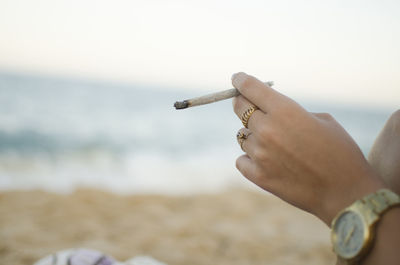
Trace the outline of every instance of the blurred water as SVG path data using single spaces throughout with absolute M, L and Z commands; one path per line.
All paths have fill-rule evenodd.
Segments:
M 174 101 L 198 95 L 152 87 L 93 82 L 58 78 L 26 76 L 0 72 L 0 189 L 25 189 L 40 188 L 55 191 L 68 191 L 78 186 L 104 188 L 119 192 L 146 192 L 181 193 L 201 191 L 214 191 L 226 187 L 241 185 L 253 186 L 242 178 L 235 168 L 235 159 L 242 153 L 236 143 L 235 135 L 241 124 L 233 113 L 230 101 L 185 110 L 177 111 L 172 107 Z M 335 103 L 321 105 L 300 101 L 310 111 L 330 112 L 352 135 L 366 154 L 378 132 L 390 114 L 390 110 L 362 109 L 350 107 L 338 107 Z

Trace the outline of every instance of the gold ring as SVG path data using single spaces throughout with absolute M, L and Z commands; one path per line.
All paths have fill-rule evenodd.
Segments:
M 241 119 L 242 122 L 245 128 L 248 128 L 248 123 L 251 116 L 258 108 L 259 107 L 253 106 L 252 106 L 249 108 L 242 114 Z
M 240 131 L 237 134 L 237 141 L 239 142 L 241 149 L 245 152 L 243 148 L 243 144 L 246 139 L 248 138 L 251 133 L 251 132 L 247 134 L 244 133 Z

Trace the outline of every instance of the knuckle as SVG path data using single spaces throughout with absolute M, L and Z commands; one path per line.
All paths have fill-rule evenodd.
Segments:
M 400 110 L 397 110 L 391 115 L 388 121 L 389 127 L 390 125 L 392 129 L 396 131 L 400 131 Z
M 290 98 L 286 97 L 283 97 L 278 106 L 277 104 L 277 109 L 283 111 L 293 111 L 294 108 L 300 105 L 296 102 Z
M 236 160 L 235 167 L 240 171 L 238 160 Z
M 316 116 L 318 118 L 321 120 L 326 121 L 332 121 L 334 120 L 333 116 L 329 113 L 317 113 Z
M 235 165 L 238 170 L 241 171 L 241 165 L 240 158 L 239 158 L 235 160 L 237 161 L 236 162 Z
M 333 116 L 329 113 L 321 113 L 323 114 L 325 118 L 332 119 L 333 119 Z
M 270 128 L 269 127 L 265 127 L 261 132 L 261 136 L 264 142 L 266 142 L 268 144 L 274 143 L 278 143 L 280 138 L 279 133 L 278 133 Z
M 295 101 L 289 98 L 286 97 L 285 96 L 275 108 L 275 111 L 281 119 L 292 119 L 296 118 L 305 113 L 308 113 L 304 108 Z
M 396 122 L 400 122 L 400 109 L 398 110 L 397 110 L 393 113 L 392 114 L 390 117 L 390 120 L 392 120 Z
M 333 120 L 333 118 L 331 114 L 327 113 L 320 113 L 320 115 L 323 119 L 328 120 Z
M 267 160 L 266 152 L 261 148 L 256 148 L 253 152 L 254 159 L 257 161 L 263 161 L 263 162 Z
M 400 118 L 400 109 L 396 110 L 392 115 L 392 116 L 396 116 L 399 120 Z

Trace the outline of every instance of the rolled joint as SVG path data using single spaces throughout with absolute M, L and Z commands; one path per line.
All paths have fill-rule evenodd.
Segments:
M 185 100 L 183 101 L 178 101 L 174 103 L 174 107 L 177 109 L 184 109 L 189 107 L 189 101 Z

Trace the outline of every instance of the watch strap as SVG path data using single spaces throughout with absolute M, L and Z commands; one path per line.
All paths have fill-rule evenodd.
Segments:
M 400 204 L 400 197 L 395 193 L 390 190 L 386 189 L 381 189 L 364 197 L 359 201 L 362 205 L 363 209 L 368 211 L 370 213 L 364 217 L 368 217 L 368 223 L 372 224 L 379 220 L 379 217 L 386 211 L 392 207 Z

